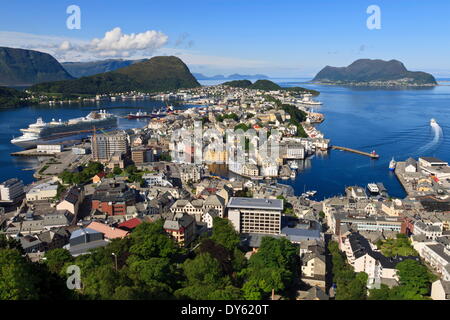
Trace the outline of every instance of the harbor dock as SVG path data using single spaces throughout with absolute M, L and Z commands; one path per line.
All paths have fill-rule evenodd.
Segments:
M 53 153 L 37 152 L 37 151 L 36 147 L 35 149 L 23 150 L 24 151 L 14 152 L 10 154 L 11 156 L 24 157 L 53 157 L 56 155 Z
M 367 156 L 373 159 L 378 159 L 379 157 L 379 155 L 375 153 L 374 152 L 370 153 L 365 152 L 354 149 L 349 148 L 345 147 L 335 146 L 331 146 L 332 149 L 340 150 L 354 153 L 362 155 Z

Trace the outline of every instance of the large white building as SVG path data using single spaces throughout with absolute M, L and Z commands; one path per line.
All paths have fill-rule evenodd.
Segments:
M 368 288 L 376 287 L 382 283 L 389 285 L 389 286 L 396 285 L 399 279 L 397 275 L 396 265 L 406 259 L 414 259 L 418 261 L 419 257 L 402 257 L 398 256 L 389 258 L 385 256 L 380 252 L 368 240 L 358 233 L 352 233 L 345 237 L 340 248 L 345 252 L 349 264 L 353 266 L 355 272 L 365 272 L 368 276 Z
M 228 217 L 236 230 L 240 233 L 278 234 L 281 232 L 281 216 L 283 209 L 283 201 L 278 199 L 258 199 L 254 198 L 232 197 L 227 205 L 228 211 Z
M 63 150 L 63 146 L 60 144 L 44 144 L 42 145 L 37 145 L 37 152 L 42 153 L 50 154 L 61 153 Z
M 3 201 L 14 201 L 20 198 L 24 193 L 24 187 L 22 181 L 21 181 L 16 178 L 12 178 L 0 184 L 0 200 Z
M 46 182 L 35 186 L 27 192 L 26 196 L 26 200 L 28 201 L 32 201 L 49 200 L 56 197 L 57 193 L 58 185 L 54 183 L 50 182 Z

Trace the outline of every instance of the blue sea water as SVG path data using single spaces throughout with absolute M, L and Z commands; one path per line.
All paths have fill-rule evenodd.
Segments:
M 318 190 L 315 199 L 321 199 L 343 193 L 346 185 L 365 185 L 371 182 L 383 182 L 391 196 L 403 198 L 405 194 L 397 179 L 387 168 L 392 157 L 400 161 L 405 160 L 409 157 L 434 156 L 450 161 L 450 86 L 443 85 L 432 88 L 419 89 L 354 88 L 309 84 L 303 79 L 272 79 L 283 86 L 302 86 L 320 91 L 321 95 L 315 99 L 324 103 L 315 111 L 325 113 L 325 121 L 318 126 L 333 145 L 343 146 L 370 152 L 374 150 L 380 155 L 380 159 L 372 160 L 367 157 L 346 152 L 333 150 L 324 155 L 316 155 L 304 162 L 304 166 L 295 180 L 280 180 L 280 182 L 292 185 L 297 196 L 305 190 Z M 9 143 L 12 137 L 20 135 L 19 129 L 26 127 L 40 116 L 47 122 L 53 118 L 66 120 L 75 117 L 84 116 L 92 110 L 107 109 L 114 114 L 123 115 L 140 110 L 151 111 L 165 105 L 160 101 L 126 101 L 122 102 L 104 102 L 79 105 L 75 104 L 52 107 L 46 106 L 32 106 L 14 109 L 0 110 L 0 181 L 16 176 L 28 183 L 33 182 L 32 171 L 23 171 L 22 169 L 36 167 L 37 161 L 32 159 L 11 157 L 10 153 L 21 149 Z M 144 125 L 143 121 L 119 119 L 119 128 L 129 128 Z M 429 123 L 431 118 L 436 118 L 443 132 L 433 130 Z
M 317 127 L 330 139 L 332 145 L 343 146 L 369 152 L 375 150 L 381 157 L 376 161 L 367 157 L 342 151 L 332 150 L 325 156 L 315 156 L 306 163 L 307 168 L 292 181 L 279 181 L 292 185 L 297 195 L 306 190 L 318 190 L 315 199 L 321 199 L 343 193 L 345 186 L 356 185 L 364 186 L 371 182 L 382 182 L 391 196 L 403 198 L 406 194 L 393 173 L 388 170 L 389 161 L 394 157 L 397 161 L 403 161 L 410 157 L 433 156 L 450 161 L 450 86 L 444 85 L 431 88 L 409 89 L 346 87 L 316 85 L 293 81 L 278 81 L 281 86 L 302 86 L 320 91 L 321 95 L 315 99 L 324 103 L 314 111 L 325 113 L 325 121 Z M 430 125 L 430 118 L 435 118 L 442 130 L 434 130 Z

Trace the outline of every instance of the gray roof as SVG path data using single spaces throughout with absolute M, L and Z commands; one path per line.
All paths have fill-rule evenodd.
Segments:
M 420 157 L 420 159 L 424 160 L 431 163 L 439 163 L 443 164 L 448 163 L 444 161 L 435 157 Z
M 71 239 L 87 234 L 95 234 L 102 233 L 89 228 L 81 228 L 76 230 L 71 234 Z
M 443 259 L 449 263 L 450 263 L 450 256 L 446 254 L 445 250 L 445 246 L 441 244 L 429 244 L 428 247 L 430 249 L 433 251 Z
M 232 197 L 229 202 L 227 206 L 229 208 L 240 208 L 257 209 L 272 210 L 276 210 L 283 211 L 283 201 L 279 199 L 262 199 L 252 198 L 236 197 Z
M 109 244 L 110 243 L 104 240 L 96 240 L 98 241 L 87 242 L 89 243 L 84 243 L 74 246 L 70 246 L 69 250 L 72 256 L 75 256 L 83 254 L 89 253 L 89 250 L 96 248 L 105 246 Z

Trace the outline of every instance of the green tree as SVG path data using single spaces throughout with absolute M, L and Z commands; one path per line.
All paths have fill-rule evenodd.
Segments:
M 122 173 L 123 172 L 121 168 L 117 167 L 116 166 L 113 170 L 113 174 L 116 175 L 121 175 Z
M 410 296 L 420 295 L 422 296 L 428 294 L 430 290 L 431 281 L 433 280 L 433 277 L 428 270 L 426 266 L 415 260 L 409 259 L 401 262 L 396 265 L 397 272 L 399 279 L 400 284 Z
M 2 249 L 0 252 L 0 300 L 30 300 L 39 299 L 39 296 L 37 284 L 37 279 L 34 274 L 30 264 L 21 255 L 16 249 Z
M 177 291 L 177 297 L 185 297 L 196 300 L 202 300 L 211 299 L 209 295 L 213 295 L 216 290 L 219 290 L 230 284 L 229 281 L 224 280 L 221 268 L 220 263 L 208 253 L 203 253 L 196 256 L 195 259 L 189 259 L 184 262 L 182 267 L 187 280 L 185 286 Z
M 213 220 L 213 230 L 212 235 L 210 239 L 219 244 L 227 249 L 232 252 L 240 243 L 240 239 L 239 235 L 234 228 L 230 221 L 231 220 L 221 218 L 216 216 Z
M 179 249 L 174 242 L 163 230 L 163 222 L 161 219 L 152 223 L 143 223 L 138 226 L 131 235 L 132 241 L 132 245 L 129 252 L 135 255 L 142 259 L 148 259 L 154 257 L 163 257 L 161 258 L 171 257 L 179 253 Z
M 0 250 L 3 249 L 14 249 L 18 250 L 21 254 L 24 254 L 24 252 L 22 247 L 20 241 L 17 240 L 12 238 L 8 238 L 6 235 L 2 234 L 0 234 Z
M 74 260 L 72 256 L 68 250 L 60 248 L 56 248 L 58 249 L 49 250 L 49 251 L 45 253 L 45 260 L 44 260 L 48 267 L 50 271 L 57 274 L 61 273 L 62 269 L 64 265 Z

